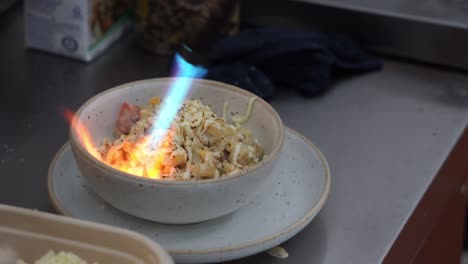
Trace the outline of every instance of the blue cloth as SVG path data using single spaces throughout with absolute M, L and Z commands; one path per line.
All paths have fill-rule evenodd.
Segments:
M 212 50 L 210 56 L 211 65 L 205 78 L 229 83 L 250 91 L 266 99 L 272 98 L 277 87 L 297 90 L 306 96 L 313 96 L 321 94 L 329 89 L 333 80 L 337 77 L 381 69 L 381 62 L 366 53 L 354 42 L 346 36 L 277 28 L 257 28 L 244 31 L 234 37 L 224 39 L 217 43 Z

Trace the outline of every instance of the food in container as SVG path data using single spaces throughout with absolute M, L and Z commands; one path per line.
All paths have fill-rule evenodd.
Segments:
M 138 40 L 142 47 L 150 51 L 160 54 L 171 54 L 180 49 L 182 45 L 186 45 L 199 52 L 207 51 L 216 40 L 222 37 L 237 34 L 239 27 L 239 0 L 176 0 L 172 1 L 162 0 L 137 0 L 137 20 L 136 27 L 138 35 Z
M 75 259 L 71 254 L 89 263 L 111 264 L 173 264 L 172 260 L 166 251 L 153 241 L 137 233 L 123 229 L 109 226 L 33 210 L 0 204 L 0 263 L 12 264 L 19 260 L 28 263 L 46 264 L 51 259 Z M 43 262 L 36 262 L 40 257 L 44 257 Z M 50 251 L 57 253 L 52 255 Z
M 55 252 L 51 250 L 33 263 L 35 264 L 87 264 L 89 263 L 71 252 L 60 251 L 59 253 L 55 253 Z M 28 264 L 28 263 L 21 259 L 16 260 L 16 264 Z M 96 262 L 92 264 L 99 264 Z
M 186 100 L 178 111 L 167 131 L 163 131 L 158 143 L 156 137 L 159 131 L 155 127 L 155 123 L 163 110 L 163 101 L 158 97 L 152 97 L 144 108 L 124 102 L 120 109 L 115 132 L 120 136 L 113 140 L 106 138 L 100 148 L 102 160 L 114 167 L 132 174 L 152 178 L 179 180 L 195 180 L 216 178 L 246 170 L 259 162 L 262 158 L 262 149 L 250 130 L 241 126 L 246 122 L 252 113 L 252 106 L 256 97 L 250 99 L 246 112 L 233 117 L 231 124 L 226 119 L 227 103 L 221 118 L 209 106 L 204 104 L 199 100 Z
M 132 215 L 149 220 L 166 223 L 180 224 L 200 222 L 222 216 L 231 213 L 250 201 L 275 171 L 275 166 L 281 151 L 284 139 L 284 128 L 280 117 L 269 104 L 260 98 L 252 100 L 255 95 L 242 89 L 222 83 L 198 79 L 176 78 L 157 78 L 124 84 L 97 95 L 89 100 L 78 110 L 73 118 L 70 133 L 70 143 L 73 154 L 86 185 L 99 196 L 114 207 Z M 228 103 L 228 112 L 243 115 L 251 102 L 251 115 L 241 126 L 251 131 L 263 153 L 261 160 L 246 169 L 215 178 L 199 180 L 175 180 L 153 179 L 132 174 L 109 165 L 105 162 L 97 148 L 105 138 L 111 137 L 119 115 L 119 110 L 124 102 L 133 105 L 141 104 L 153 96 L 166 99 L 174 82 L 190 81 L 190 88 L 184 98 L 202 101 L 216 113 L 223 113 L 224 102 Z

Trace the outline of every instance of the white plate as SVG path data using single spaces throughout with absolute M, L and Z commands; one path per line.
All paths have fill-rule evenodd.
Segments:
M 301 231 L 315 216 L 323 206 L 329 193 L 330 183 L 329 167 L 324 157 L 316 147 L 301 135 L 291 129 L 287 129 L 283 152 L 279 160 L 278 171 L 251 202 L 235 212 L 220 218 L 196 224 L 184 225 L 165 225 L 136 218 L 111 207 L 88 189 L 82 179 L 76 165 L 68 143 L 60 149 L 50 166 L 48 180 L 49 195 L 56 209 L 64 215 L 125 228 L 141 233 L 158 242 L 170 253 L 176 262 L 188 263 L 215 262 L 237 259 L 263 251 L 280 244 Z

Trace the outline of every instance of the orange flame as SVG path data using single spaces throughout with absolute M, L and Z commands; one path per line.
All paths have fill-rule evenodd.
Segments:
M 159 178 L 163 175 L 170 175 L 181 160 L 171 156 L 171 145 L 173 137 L 171 130 L 171 124 L 173 119 L 186 96 L 190 88 L 193 79 L 188 79 L 194 77 L 201 77 L 206 74 L 206 69 L 201 66 L 194 66 L 184 60 L 182 56 L 175 54 L 175 75 L 188 78 L 178 78 L 172 83 L 165 100 L 158 115 L 155 120 L 155 125 L 151 129 L 148 135 L 142 137 L 131 141 L 125 140 L 107 149 L 110 146 L 103 146 L 107 151 L 98 150 L 94 145 L 91 139 L 92 137 L 87 129 L 70 110 L 65 110 L 64 115 L 70 122 L 72 127 L 76 132 L 81 142 L 90 154 L 101 161 L 122 171 L 139 176 L 151 178 Z M 159 104 L 161 100 L 159 98 L 153 102 Z
M 65 117 L 70 123 L 72 128 L 76 131 L 79 138 L 81 142 L 84 146 L 88 152 L 89 152 L 96 158 L 100 160 L 102 160 L 101 155 L 97 149 L 92 142 L 90 134 L 87 128 L 83 125 L 81 121 L 78 120 L 78 118 L 75 118 L 75 114 L 70 110 L 68 109 L 64 109 L 63 113 Z
M 100 151 L 96 148 L 91 139 L 91 135 L 86 127 L 75 115 L 72 111 L 65 109 L 63 113 L 67 120 L 71 123 L 72 129 L 74 129 L 80 141 L 89 153 L 99 160 L 119 170 L 138 176 L 155 179 L 161 178 L 161 173 L 170 174 L 170 167 L 164 167 L 164 161 L 169 156 L 167 152 L 158 152 L 158 148 L 165 149 L 171 148 L 172 137 L 171 133 L 166 133 L 161 142 L 157 147 L 156 150 L 151 145 L 152 140 L 150 135 L 139 138 L 136 142 L 129 141 L 125 141 L 120 144 L 112 146 L 108 151 L 106 156 L 104 158 Z
M 135 175 L 155 179 L 160 178 L 163 166 L 164 155 L 158 153 L 151 148 L 151 140 L 150 136 L 145 136 L 134 142 L 128 140 L 121 143 L 110 148 L 105 158 L 106 162 L 110 165 L 122 171 Z M 164 139 L 170 141 L 169 136 Z

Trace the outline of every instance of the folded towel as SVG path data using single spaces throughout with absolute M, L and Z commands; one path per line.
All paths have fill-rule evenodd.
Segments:
M 306 96 L 313 96 L 321 94 L 330 88 L 333 79 L 340 76 L 381 69 L 381 62 L 361 50 L 358 45 L 346 36 L 277 28 L 256 28 L 243 31 L 239 35 L 222 40 L 215 45 L 210 55 L 211 65 L 205 78 L 224 82 L 235 85 L 250 91 L 264 98 L 269 99 L 274 95 L 275 87 L 296 89 Z

